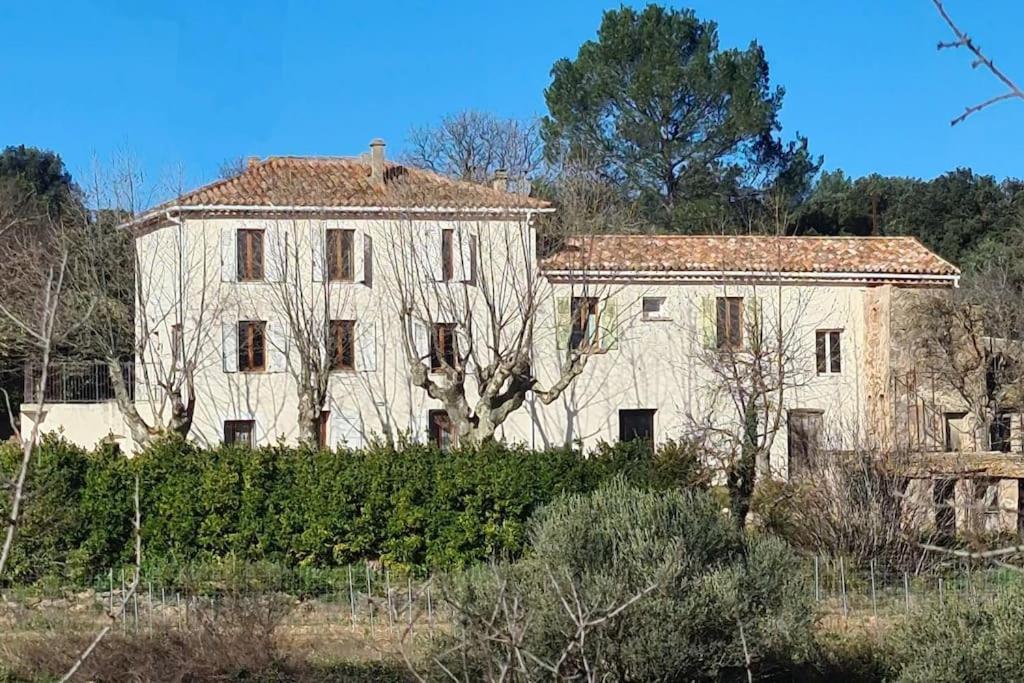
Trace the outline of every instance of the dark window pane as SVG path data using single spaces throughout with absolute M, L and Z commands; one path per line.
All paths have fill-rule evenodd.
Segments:
M 721 349 L 738 349 L 742 347 L 743 326 L 743 299 L 739 297 L 718 297 L 716 303 L 716 333 L 717 347 Z
M 570 347 L 574 349 L 596 346 L 598 332 L 597 327 L 597 318 L 598 300 L 593 297 L 573 297 L 571 304 L 572 327 L 570 339 Z
M 654 421 L 655 409 L 625 409 L 619 411 L 619 441 L 625 441 L 643 440 L 653 444 L 654 436 Z
M 825 332 L 820 331 L 816 333 L 816 362 L 817 372 L 820 374 L 824 374 L 827 370 L 826 347 Z
M 453 229 L 444 229 L 442 232 L 441 256 L 442 260 L 442 280 L 447 281 L 452 280 L 454 275 L 453 270 Z
M 355 365 L 354 332 L 355 321 L 347 320 L 331 320 L 328 343 L 328 354 L 332 364 L 332 368 L 336 370 L 353 370 Z
M 1008 413 L 1001 413 L 996 416 L 991 425 L 990 432 L 991 447 L 993 451 L 1010 452 L 1011 448 L 1011 436 L 1012 414 Z
M 243 445 L 251 447 L 255 446 L 255 423 L 251 420 L 230 420 L 224 422 L 224 443 Z
M 830 340 L 830 369 L 832 373 L 841 373 L 841 344 L 840 340 L 841 334 L 839 331 L 834 331 L 829 334 Z
M 445 410 L 433 410 L 428 412 L 429 437 L 430 441 L 436 445 L 440 450 L 445 451 L 449 450 L 457 441 L 455 428 Z
M 457 352 L 455 340 L 455 325 L 450 323 L 440 323 L 434 325 L 433 333 L 431 337 L 431 346 L 430 350 L 431 360 L 431 371 L 438 372 L 444 370 L 446 366 L 453 368 L 457 367 Z
M 239 280 L 259 280 L 263 278 L 264 267 L 263 230 L 242 229 L 238 231 L 236 240 L 237 254 L 237 275 Z
M 332 281 L 351 281 L 354 277 L 354 263 L 353 259 L 354 231 L 350 229 L 328 229 L 326 233 L 326 244 L 328 279 Z
M 265 323 L 258 321 L 243 321 L 238 324 L 238 366 L 240 371 L 261 371 L 265 369 L 266 352 L 265 345 Z

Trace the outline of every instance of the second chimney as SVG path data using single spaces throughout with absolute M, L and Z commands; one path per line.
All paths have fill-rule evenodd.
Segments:
M 382 185 L 384 181 L 385 142 L 379 138 L 374 138 L 370 143 L 370 153 L 371 181 L 377 185 Z
M 508 192 L 508 172 L 504 169 L 497 169 L 494 174 L 494 177 L 492 181 L 492 185 L 493 189 L 503 192 Z

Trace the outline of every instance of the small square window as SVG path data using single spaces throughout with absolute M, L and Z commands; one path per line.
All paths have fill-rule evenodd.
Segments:
M 224 443 L 228 445 L 242 445 L 250 447 L 254 447 L 255 443 L 255 422 L 252 420 L 228 420 L 224 422 Z
M 666 297 L 644 297 L 642 301 L 642 307 L 643 319 L 648 321 L 669 320 L 665 307 Z

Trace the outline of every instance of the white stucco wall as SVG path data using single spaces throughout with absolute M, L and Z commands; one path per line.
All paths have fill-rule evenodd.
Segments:
M 372 370 L 358 358 L 357 371 L 332 374 L 327 408 L 345 423 L 331 422 L 332 437 L 364 440 L 380 435 L 424 437 L 427 411 L 443 407 L 410 382 L 402 342 L 397 283 L 435 267 L 439 255 L 434 237 L 443 227 L 478 236 L 478 268 L 508 307 L 522 305 L 513 294 L 537 278 L 533 232 L 521 221 L 387 220 L 370 217 L 282 219 L 223 218 L 187 219 L 139 235 L 144 318 L 150 322 L 148 351 L 142 359 L 136 392 L 147 413 L 168 414 L 159 392 L 146 391 L 176 367 L 171 361 L 172 326 L 180 324 L 187 357 L 196 359 L 197 401 L 191 436 L 204 444 L 222 440 L 224 420 L 253 419 L 260 443 L 297 440 L 297 355 L 287 336 L 281 294 L 299 288 L 307 299 L 325 305 L 330 319 L 356 319 L 358 335 L 370 333 L 372 340 L 356 342 L 372 358 Z M 727 396 L 707 366 L 702 313 L 706 300 L 719 296 L 741 296 L 748 302 L 760 300 L 769 333 L 781 322 L 792 363 L 783 408 L 822 411 L 826 440 L 835 447 L 851 447 L 865 440 L 865 300 L 870 284 L 827 281 L 779 282 L 724 282 L 710 274 L 704 280 L 660 278 L 645 281 L 584 283 L 566 276 L 540 286 L 533 362 L 544 385 L 555 379 L 562 354 L 555 341 L 557 299 L 585 293 L 609 298 L 615 303 L 617 347 L 592 357 L 586 369 L 563 396 L 547 407 L 529 399 L 498 431 L 505 438 L 538 447 L 580 441 L 587 445 L 618 439 L 618 410 L 629 408 L 655 409 L 655 439 L 679 438 L 710 413 L 721 428 L 738 429 Z M 372 278 L 367 282 L 321 284 L 314 281 L 314 244 L 321 230 L 346 227 L 357 231 L 357 244 L 372 243 Z M 90 406 L 52 406 L 44 424 L 63 428 L 67 437 L 89 447 L 109 433 L 129 435 L 112 402 Z M 246 319 L 268 321 L 272 358 L 265 373 L 225 371 L 225 330 Z M 267 272 L 280 282 L 236 282 L 223 267 L 226 243 L 240 227 L 267 230 Z M 842 329 L 842 373 L 818 376 L 815 371 L 815 331 L 819 329 Z M 772 468 L 782 475 L 786 470 L 786 426 L 783 418 L 772 447 Z M 643 321 L 640 308 L 644 296 L 664 297 L 666 320 Z M 444 285 L 466 293 L 465 305 L 480 315 L 484 297 L 476 286 Z M 438 322 L 460 314 L 433 303 Z M 273 266 L 282 251 L 288 251 L 287 266 Z

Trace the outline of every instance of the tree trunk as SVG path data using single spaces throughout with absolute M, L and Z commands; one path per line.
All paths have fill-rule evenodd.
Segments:
M 121 363 L 116 359 L 109 357 L 106 361 L 108 373 L 119 409 L 131 433 L 132 439 L 141 446 L 148 446 L 152 441 L 155 434 L 139 413 L 136 406 L 127 389 L 121 369 Z
M 312 445 L 326 446 L 326 444 L 318 444 L 319 439 L 320 415 L 322 411 L 322 405 L 318 405 L 314 398 L 309 390 L 300 388 L 298 406 L 298 437 L 300 442 Z
M 739 457 L 727 473 L 727 484 L 730 500 L 730 509 L 734 523 L 741 530 L 745 527 L 751 507 L 751 501 L 757 481 L 758 461 L 767 456 L 761 452 L 757 438 L 758 416 L 756 407 L 751 400 L 745 408 L 743 437 Z

